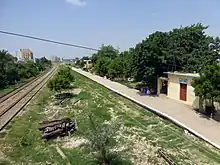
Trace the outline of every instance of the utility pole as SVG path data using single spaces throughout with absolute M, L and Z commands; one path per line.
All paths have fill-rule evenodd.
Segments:
M 117 48 L 118 51 L 120 49 L 118 45 L 116 46 Z
M 18 53 L 17 49 L 16 52 L 16 57 L 19 61 Z

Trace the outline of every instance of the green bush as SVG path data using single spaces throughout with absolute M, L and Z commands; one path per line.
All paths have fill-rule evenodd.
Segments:
M 71 88 L 71 83 L 74 82 L 74 76 L 70 68 L 68 67 L 60 67 L 58 71 L 51 80 L 50 79 L 47 85 L 48 88 L 52 91 L 60 92 L 61 90 Z

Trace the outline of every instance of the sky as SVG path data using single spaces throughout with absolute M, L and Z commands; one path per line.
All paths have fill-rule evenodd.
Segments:
M 220 9 L 220 0 L 83 0 L 0 0 L 0 30 L 29 35 L 64 42 L 86 46 L 94 48 L 98 48 L 103 44 L 107 45 L 110 44 L 122 51 L 128 49 L 147 37 L 150 34 L 156 31 L 168 31 L 181 26 L 186 26 L 200 22 L 205 25 L 210 25 L 206 33 L 213 36 L 220 36 Z M 22 48 L 28 48 L 32 50 L 35 57 L 49 57 L 53 55 L 65 58 L 72 58 L 92 55 L 94 51 L 59 45 L 2 34 L 0 34 L 0 49 L 5 49 L 14 55 L 16 51 Z

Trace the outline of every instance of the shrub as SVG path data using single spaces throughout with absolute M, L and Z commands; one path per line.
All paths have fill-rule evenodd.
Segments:
M 71 69 L 68 67 L 60 67 L 58 71 L 51 80 L 50 79 L 47 85 L 48 88 L 52 91 L 60 92 L 61 90 L 71 88 L 71 84 L 74 80 L 74 75 L 72 73 Z

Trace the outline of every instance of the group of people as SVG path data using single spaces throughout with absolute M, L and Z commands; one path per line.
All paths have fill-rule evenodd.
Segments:
M 148 95 L 152 94 L 151 93 L 151 92 L 148 88 L 144 87 L 143 87 L 140 89 L 141 93 Z

